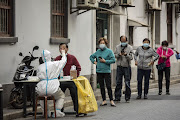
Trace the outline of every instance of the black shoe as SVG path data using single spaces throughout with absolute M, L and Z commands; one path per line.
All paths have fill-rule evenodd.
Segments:
M 126 103 L 130 103 L 130 99 L 126 99 Z
M 117 107 L 115 106 L 117 105 L 113 104 L 110 103 L 112 107 Z
M 107 104 L 108 103 L 103 103 L 105 104 L 101 103 L 100 106 L 106 106 Z
M 166 92 L 166 95 L 170 95 L 170 93 L 168 92 Z
M 162 95 L 162 91 L 159 91 L 158 95 Z
M 148 99 L 147 95 L 145 93 L 144 98 L 144 99 Z
M 135 98 L 137 99 L 141 99 L 141 95 L 139 95 Z
M 86 115 L 88 114 L 80 113 L 75 115 L 77 116 L 75 117 L 80 117 L 80 115 L 88 116 Z
M 120 102 L 121 100 L 119 99 L 115 99 L 112 101 L 116 102 Z

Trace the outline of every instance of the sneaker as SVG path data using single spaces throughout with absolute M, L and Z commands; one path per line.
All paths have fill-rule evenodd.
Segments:
M 158 95 L 162 95 L 162 91 L 159 91 Z
M 61 110 L 56 110 L 56 117 L 64 117 L 65 115 L 66 114 L 60 111 Z M 55 118 L 55 113 L 53 113 L 52 117 Z
M 120 102 L 121 100 L 119 99 L 115 99 L 112 101 L 116 102 Z
M 130 103 L 130 99 L 126 99 L 126 103 Z
M 168 92 L 166 92 L 166 95 L 170 95 L 170 93 Z
M 139 95 L 135 98 L 137 99 L 141 99 L 141 95 Z
M 148 99 L 147 95 L 145 93 L 144 98 L 144 99 Z

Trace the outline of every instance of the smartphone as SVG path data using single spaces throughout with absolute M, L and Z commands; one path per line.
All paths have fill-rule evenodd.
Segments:
M 101 59 L 103 58 L 99 56 L 98 58 Z

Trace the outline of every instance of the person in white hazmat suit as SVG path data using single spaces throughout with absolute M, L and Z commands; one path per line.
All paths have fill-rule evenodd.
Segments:
M 37 71 L 37 75 L 40 80 L 40 82 L 38 83 L 36 88 L 37 92 L 40 96 L 47 95 L 53 95 L 56 101 L 56 116 L 59 117 L 64 117 L 65 115 L 62 111 L 61 113 L 62 106 L 63 108 L 64 100 L 65 96 L 63 92 L 60 88 L 60 84 L 58 80 L 59 75 L 61 71 L 64 67 L 66 63 L 67 59 L 65 53 L 65 51 L 62 51 L 62 59 L 59 61 L 51 61 L 51 53 L 47 50 L 43 50 L 42 54 L 41 55 L 44 63 L 39 66 Z M 40 104 L 43 112 L 44 112 L 44 101 L 42 100 L 40 100 Z M 53 109 L 49 109 L 51 108 L 48 106 L 48 117 L 52 116 L 51 115 L 51 112 L 53 112 Z M 50 101 L 52 104 L 52 101 L 48 100 L 48 105 L 50 104 Z M 54 117 L 54 112 L 53 115 L 52 117 Z

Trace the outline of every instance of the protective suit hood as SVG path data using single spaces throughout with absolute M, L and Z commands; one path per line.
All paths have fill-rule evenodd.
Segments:
M 43 50 L 41 54 L 41 55 L 43 62 L 47 62 L 51 61 L 51 52 L 47 50 Z

